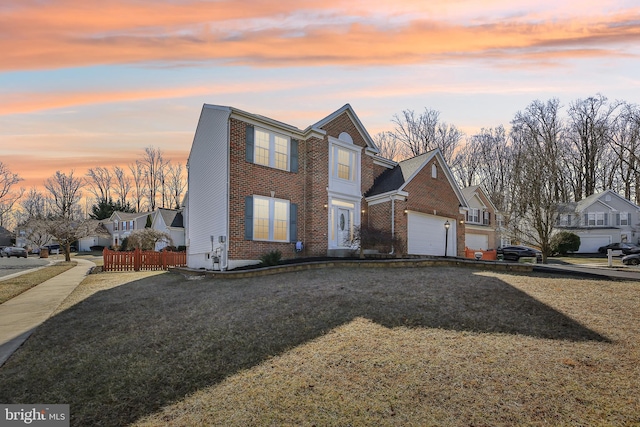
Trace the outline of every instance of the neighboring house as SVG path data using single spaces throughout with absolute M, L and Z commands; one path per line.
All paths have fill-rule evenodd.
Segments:
M 465 246 L 470 249 L 477 250 L 484 250 L 495 249 L 503 245 L 502 239 L 498 229 L 499 220 L 500 216 L 495 206 L 491 201 L 481 186 L 470 186 L 461 190 L 468 204 L 468 209 L 466 213 L 465 236 Z
M 185 233 L 182 210 L 159 208 L 154 213 L 154 218 L 152 222 L 152 228 L 168 234 L 171 238 L 173 247 L 185 246 Z M 169 243 L 164 241 L 156 243 L 156 250 L 160 250 L 169 245 Z
M 110 246 L 117 247 L 122 244 L 122 240 L 128 236 L 134 230 L 144 229 L 147 223 L 147 218 L 151 216 L 150 222 L 153 218 L 153 212 L 135 213 L 129 213 L 117 211 L 111 215 L 109 219 L 104 221 L 104 225 L 111 235 L 111 239 Z
M 78 248 L 77 248 L 79 252 L 90 252 L 92 247 L 109 247 L 112 243 L 112 239 L 109 231 L 102 221 L 95 220 L 95 227 L 94 232 L 90 235 L 85 237 L 78 240 Z
M 12 234 L 12 233 L 5 228 L 4 227 L 0 226 L 0 247 L 3 246 L 11 246 L 12 244 L 11 240 Z
M 556 225 L 558 229 L 570 231 L 578 235 L 581 241 L 579 253 L 596 253 L 599 247 L 618 242 L 640 243 L 640 207 L 611 190 L 606 191 L 592 195 L 578 202 L 564 204 L 560 206 Z
M 350 105 L 346 105 L 313 125 L 303 129 L 231 107 L 204 104 L 188 160 L 188 194 L 185 198 L 184 221 L 186 231 L 187 261 L 189 267 L 211 269 L 216 261 L 222 269 L 257 263 L 261 255 L 278 249 L 286 259 L 298 256 L 342 256 L 352 251 L 354 231 L 362 224 L 389 229 L 406 243 L 408 253 L 444 256 L 445 242 L 448 238 L 448 254 L 458 255 L 464 252 L 464 198 L 438 150 L 398 163 L 378 156 L 378 149 Z M 444 224 L 448 221 L 450 229 L 445 233 Z

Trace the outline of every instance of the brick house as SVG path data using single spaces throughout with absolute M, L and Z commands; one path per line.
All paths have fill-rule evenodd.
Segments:
M 428 255 L 444 255 L 446 237 L 449 255 L 460 255 L 464 250 L 464 214 L 466 202 L 439 150 L 399 163 L 380 157 L 372 139 L 349 104 L 303 130 L 269 118 L 230 107 L 205 104 L 202 109 L 188 161 L 188 192 L 185 198 L 184 217 L 188 267 L 211 269 L 217 261 L 218 267 L 230 269 L 258 262 L 260 255 L 279 249 L 284 258 L 343 255 L 351 251 L 354 229 L 362 224 L 389 230 L 405 242 L 408 253 Z M 448 220 L 449 230 L 443 227 Z
M 503 245 L 505 242 L 501 235 L 499 226 L 501 217 L 497 209 L 480 185 L 462 188 L 462 192 L 468 204 L 468 208 L 465 221 L 466 225 L 465 246 L 470 249 L 477 250 L 482 250 L 495 249 Z M 510 245 L 510 240 L 505 243 Z

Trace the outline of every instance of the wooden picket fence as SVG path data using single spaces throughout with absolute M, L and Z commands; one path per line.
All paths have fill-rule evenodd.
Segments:
M 152 270 L 168 270 L 169 267 L 177 267 L 186 266 L 186 252 L 176 252 L 164 251 L 160 252 L 152 251 L 143 251 L 136 249 L 133 251 L 114 251 L 104 248 L 103 253 L 103 271 L 129 271 Z

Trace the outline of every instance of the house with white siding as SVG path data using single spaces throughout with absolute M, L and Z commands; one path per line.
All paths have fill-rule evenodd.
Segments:
M 624 242 L 636 244 L 640 244 L 640 207 L 611 190 L 606 191 L 592 195 L 578 202 L 564 204 L 560 206 L 556 225 L 558 229 L 572 232 L 578 235 L 581 241 L 579 253 L 597 253 L 599 247 L 613 243 Z

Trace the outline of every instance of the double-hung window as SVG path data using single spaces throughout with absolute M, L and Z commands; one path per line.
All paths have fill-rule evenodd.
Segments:
M 297 172 L 298 166 L 298 160 L 297 156 L 298 142 L 286 136 L 267 130 L 255 127 L 251 125 L 247 125 L 246 130 L 246 160 L 253 163 L 274 168 L 293 172 Z
M 626 226 L 630 225 L 630 214 L 627 212 L 620 212 L 619 215 L 619 225 L 622 226 Z
M 355 181 L 357 177 L 356 174 L 356 152 L 351 150 L 336 146 L 333 146 L 333 176 L 340 179 L 350 181 Z
M 604 226 L 608 225 L 608 215 L 603 212 L 593 212 L 585 214 L 586 224 L 589 226 Z
M 478 208 L 471 208 L 468 213 L 468 216 L 467 221 L 470 223 L 480 223 L 480 212 Z
M 257 240 L 283 242 L 288 242 L 296 239 L 297 209 L 296 205 L 287 200 L 273 198 L 260 196 L 248 196 L 245 200 L 245 237 L 250 240 Z

